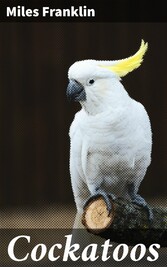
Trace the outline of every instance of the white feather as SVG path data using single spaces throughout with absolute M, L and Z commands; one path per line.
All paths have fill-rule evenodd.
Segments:
M 69 74 L 69 78 L 78 80 L 84 86 L 87 98 L 85 102 L 81 102 L 82 109 L 76 114 L 71 126 L 70 131 L 71 146 L 70 153 L 70 169 L 72 185 L 75 199 L 78 211 L 82 212 L 83 205 L 88 197 L 99 187 L 103 189 L 108 193 L 112 193 L 119 196 L 128 198 L 127 183 L 134 180 L 137 193 L 140 184 L 144 177 L 151 160 L 151 156 L 152 138 L 150 122 L 149 118 L 142 104 L 132 99 L 128 94 L 116 76 L 107 70 L 98 69 L 94 61 L 76 62 L 70 69 Z M 93 77 L 96 82 L 91 86 L 87 86 L 87 80 Z

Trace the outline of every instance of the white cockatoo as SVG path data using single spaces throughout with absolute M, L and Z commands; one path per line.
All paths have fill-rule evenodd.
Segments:
M 149 45 L 142 40 L 139 50 L 132 56 L 125 59 L 112 61 L 86 60 L 76 62 L 70 67 L 68 72 L 69 84 L 67 90 L 67 97 L 71 100 L 81 103 L 81 110 L 75 114 L 75 117 L 71 125 L 69 134 L 71 142 L 70 151 L 70 170 L 72 187 L 77 209 L 79 213 L 83 212 L 84 205 L 97 196 L 102 196 L 107 204 L 108 211 L 111 212 L 111 205 L 108 197 L 122 197 L 130 200 L 136 204 L 147 207 L 150 220 L 152 217 L 152 211 L 142 197 L 137 193 L 141 182 L 146 174 L 147 169 L 151 162 L 152 134 L 149 117 L 143 105 L 131 98 L 120 81 L 122 77 L 140 66 L 148 46 Z

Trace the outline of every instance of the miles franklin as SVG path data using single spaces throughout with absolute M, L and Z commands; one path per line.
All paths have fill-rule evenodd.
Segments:
M 80 6 L 77 8 L 73 7 L 75 6 L 70 6 L 72 7 L 65 9 L 55 8 L 53 9 L 49 7 L 43 7 L 42 10 L 42 17 L 95 17 L 95 9 L 90 9 L 86 7 L 88 6 Z M 28 8 L 28 9 L 24 6 L 18 6 L 16 7 L 7 7 L 6 10 L 6 16 L 9 17 L 38 17 L 40 14 L 40 12 L 38 8 L 32 9 Z

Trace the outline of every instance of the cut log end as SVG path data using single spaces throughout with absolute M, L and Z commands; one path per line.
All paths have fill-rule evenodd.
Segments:
M 84 209 L 82 217 L 82 222 L 86 229 L 91 233 L 99 236 L 105 239 L 109 239 L 114 242 L 119 243 L 125 243 L 128 245 L 134 245 L 142 242 L 147 247 L 154 243 L 158 243 L 162 247 L 167 247 L 167 222 L 166 224 L 167 213 L 166 209 L 153 208 L 153 221 L 150 223 L 146 209 L 143 207 L 137 206 L 131 202 L 123 198 L 119 198 L 113 201 L 110 199 L 112 207 L 112 211 L 109 215 L 105 201 L 102 197 L 97 198 L 95 197 Z
M 112 204 L 112 211 L 110 215 L 108 212 L 107 207 L 105 202 L 102 197 L 99 198 L 94 200 L 87 205 L 84 211 L 82 218 L 82 222 L 85 227 L 93 233 L 98 233 L 103 231 L 110 227 L 111 223 L 112 224 L 114 217 L 114 208 Z

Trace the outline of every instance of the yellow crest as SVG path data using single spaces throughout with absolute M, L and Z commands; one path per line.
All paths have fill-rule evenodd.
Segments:
M 108 61 L 106 61 L 107 65 L 99 65 L 99 66 L 107 69 L 115 73 L 120 77 L 122 77 L 126 75 L 127 74 L 140 66 L 143 60 L 143 57 L 148 48 L 148 43 L 145 43 L 143 39 L 141 42 L 141 44 L 139 50 L 132 56 L 129 57 L 121 60 L 111 61 L 109 62 L 111 63 L 110 66 Z

